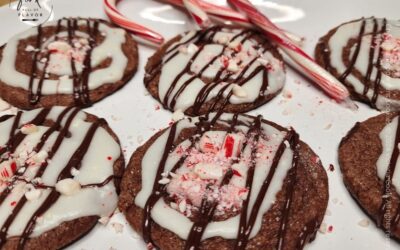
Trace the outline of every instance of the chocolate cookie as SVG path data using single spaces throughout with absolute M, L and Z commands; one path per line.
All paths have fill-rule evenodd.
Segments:
M 326 173 L 314 152 L 304 143 L 300 141 L 298 136 L 294 130 L 284 128 L 258 117 L 226 113 L 219 116 L 214 113 L 209 117 L 200 117 L 184 119 L 157 133 L 133 154 L 122 181 L 119 207 L 133 228 L 139 232 L 147 243 L 163 250 L 171 249 L 302 249 L 304 245 L 313 240 L 325 213 L 328 199 L 328 185 Z
M 374 220 L 377 225 L 393 237 L 400 240 L 400 226 L 399 222 L 400 216 L 400 170 L 396 166 L 398 162 L 399 152 L 400 132 L 400 126 L 398 122 L 399 113 L 385 113 L 356 124 L 342 141 L 339 148 L 339 161 L 343 176 L 344 183 L 349 191 L 358 203 L 369 216 Z
M 74 18 L 65 18 L 34 27 L 11 38 L 0 50 L 0 97 L 16 107 L 27 109 L 32 109 L 40 107 L 50 107 L 55 105 L 70 106 L 87 106 L 113 93 L 129 81 L 137 70 L 138 60 L 137 45 L 129 33 L 122 29 L 118 28 L 103 20 L 98 19 Z
M 204 114 L 222 109 L 226 112 L 245 112 L 256 108 L 269 101 L 283 88 L 285 77 L 284 67 L 281 56 L 276 49 L 263 35 L 254 30 L 248 29 L 238 29 L 216 26 L 200 31 L 193 31 L 177 36 L 166 43 L 149 59 L 145 69 L 146 72 L 144 82 L 151 95 L 162 103 L 165 108 L 173 111 L 181 110 L 190 115 Z
M 388 110 L 395 111 L 400 110 L 400 65 L 400 22 L 397 21 L 371 17 L 372 18 L 363 18 L 345 23 L 333 29 L 320 39 L 315 52 L 317 62 L 324 67 L 342 82 L 345 84 L 351 93 L 352 98 L 367 103 L 373 107 L 380 110 Z
M 117 192 L 124 167 L 124 160 L 117 138 L 104 120 L 80 111 L 76 108 L 70 107 L 54 107 L 50 109 L 37 109 L 27 112 L 20 111 L 15 115 L 0 116 L 0 249 L 59 249 L 82 237 L 96 224 L 99 218 L 108 218 L 115 210 L 118 200 Z

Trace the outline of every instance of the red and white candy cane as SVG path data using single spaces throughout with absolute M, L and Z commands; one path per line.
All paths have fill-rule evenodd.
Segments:
M 246 16 L 228 7 L 221 6 L 212 4 L 204 1 L 198 0 L 200 1 L 196 1 L 198 6 L 204 11 L 212 18 L 220 22 L 224 22 L 229 21 L 236 24 L 241 26 L 245 26 L 249 27 L 252 26 Z M 163 1 L 179 7 L 185 7 L 183 1 L 185 0 L 161 0 Z
M 140 38 L 155 44 L 163 44 L 164 38 L 160 34 L 150 29 L 131 21 L 119 12 L 116 6 L 118 0 L 103 0 L 104 8 L 107 15 L 113 23 L 130 31 L 136 36 Z
M 280 48 L 300 67 L 306 76 L 310 78 L 316 83 L 331 97 L 338 101 L 347 101 L 349 105 L 354 105 L 349 98 L 349 92 L 344 85 L 328 72 L 317 64 L 316 64 L 314 60 L 295 44 L 284 32 L 261 13 L 247 0 L 229 0 L 230 3 L 247 15 L 251 22 L 263 30 L 268 37 L 277 43 Z
M 202 29 L 209 27 L 211 24 L 211 22 L 206 12 L 200 7 L 199 2 L 198 0 L 183 0 L 183 3 L 186 8 L 199 27 Z
M 248 18 L 244 15 L 228 7 L 217 5 L 212 4 L 201 0 L 197 0 L 197 6 L 201 8 L 205 12 L 215 21 L 222 23 L 229 23 L 240 26 L 245 27 L 253 27 L 253 25 Z M 304 39 L 288 31 L 284 31 L 287 36 L 293 41 L 300 46 Z M 163 1 L 179 7 L 185 7 L 183 3 L 184 0 L 161 0 Z

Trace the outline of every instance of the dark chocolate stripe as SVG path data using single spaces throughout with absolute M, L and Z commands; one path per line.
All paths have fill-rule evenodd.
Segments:
M 36 78 L 37 74 L 37 66 L 36 64 L 38 55 L 41 47 L 42 39 L 42 26 L 40 25 L 36 28 L 38 29 L 37 33 L 38 32 L 36 39 L 36 49 L 33 56 L 31 69 L 29 83 L 29 94 L 28 98 L 29 98 L 31 104 L 35 104 L 38 100 L 37 101 L 38 96 L 33 93 L 33 89 L 34 79 Z
M 382 40 L 383 39 L 380 39 L 379 47 L 379 51 L 377 61 L 377 75 L 374 84 L 374 89 L 373 96 L 371 100 L 372 104 L 375 105 L 379 94 L 380 85 L 381 81 L 382 71 L 380 67 L 381 67 L 381 60 L 383 55 L 383 51 L 381 46 Z M 381 34 L 385 33 L 386 31 L 387 20 L 385 19 L 383 19 L 383 24 L 380 33 Z
M 32 105 L 36 105 L 40 100 L 42 96 L 42 92 L 43 84 L 45 77 L 47 68 L 48 68 L 50 57 L 51 51 L 47 52 L 44 58 L 46 59 L 46 61 L 41 75 L 39 80 L 37 88 L 36 93 L 32 93 L 30 101 L 31 106 Z M 61 23 L 62 19 L 59 19 L 57 22 L 56 33 L 55 39 L 57 42 L 58 38 L 58 35 L 61 29 Z M 39 47 L 36 48 L 39 50 L 40 50 L 42 45 L 40 43 Z M 36 64 L 36 60 L 34 60 L 33 63 Z M 42 43 L 42 41 L 39 42 Z
M 0 149 L 0 155 L 2 155 L 6 152 L 9 151 L 7 152 L 13 153 L 15 150 L 24 139 L 27 136 L 21 132 L 17 132 L 12 138 L 9 138 L 8 142 L 7 142 L 5 147 L 1 148 Z M 45 120 L 47 116 L 50 111 L 49 109 L 42 109 L 34 119 L 27 123 L 37 125 L 42 124 Z M 11 129 L 16 129 L 14 128 L 13 128 Z
M 293 130 L 290 130 L 280 144 L 274 157 L 271 167 L 265 180 L 259 192 L 256 197 L 256 200 L 250 213 L 250 216 L 247 222 L 247 213 L 240 215 L 244 218 L 242 222 L 242 217 L 236 244 L 235 249 L 245 249 L 249 239 L 250 235 L 255 223 L 261 205 L 268 190 L 274 176 L 279 163 L 282 156 L 286 148 L 285 141 L 288 140 L 291 145 L 298 142 L 293 141 L 292 139 L 295 135 Z M 278 241 L 280 241 L 282 235 L 278 235 Z M 250 200 L 250 192 L 247 199 Z M 295 159 L 293 159 L 293 163 L 296 163 Z
M 369 51 L 369 55 L 367 71 L 365 78 L 365 84 L 363 94 L 365 96 L 367 95 L 370 85 L 370 80 L 373 67 L 373 62 L 376 46 L 376 37 L 378 29 L 378 22 L 376 18 L 373 19 L 374 23 L 373 30 L 371 37 L 371 45 Z
M 338 77 L 339 81 L 344 82 L 347 77 L 351 72 L 353 69 L 358 57 L 360 51 L 362 39 L 363 36 L 365 31 L 366 20 L 363 18 L 359 33 L 357 38 L 356 47 L 353 55 L 351 59 L 350 63 L 348 67 L 342 75 L 339 78 Z
M 297 149 L 299 138 L 298 134 L 292 133 L 287 140 L 288 140 L 293 153 L 292 167 L 288 170 L 288 181 L 286 191 L 286 195 L 285 199 L 286 199 L 284 210 L 279 229 L 278 233 L 278 237 L 277 248 L 279 250 L 284 249 L 285 243 L 285 238 L 287 230 L 287 225 L 293 197 L 294 189 L 297 183 L 297 171 L 298 165 L 299 153 Z
M 162 173 L 164 172 L 165 166 L 166 161 L 170 152 L 173 148 L 174 139 L 175 139 L 177 123 L 174 123 L 171 127 L 169 133 L 163 154 L 159 164 L 153 185 L 152 193 L 148 199 L 145 205 L 144 212 L 144 216 L 142 226 L 143 236 L 145 243 L 150 243 L 155 246 L 157 245 L 152 241 L 151 234 L 151 227 L 152 223 L 151 214 L 151 210 L 162 195 L 161 193 L 159 181 Z
M 81 166 L 81 162 L 83 158 L 87 152 L 91 144 L 93 138 L 97 130 L 105 121 L 102 119 L 97 119 L 90 127 L 87 133 L 82 142 L 70 159 L 70 160 L 58 176 L 57 181 L 68 178 L 72 178 L 71 171 L 73 167 L 79 170 Z M 46 198 L 40 207 L 37 209 L 28 222 L 22 234 L 18 243 L 18 249 L 21 250 L 24 248 L 26 242 L 33 231 L 35 225 L 38 217 L 42 215 L 57 201 L 61 194 L 54 189 L 50 193 Z

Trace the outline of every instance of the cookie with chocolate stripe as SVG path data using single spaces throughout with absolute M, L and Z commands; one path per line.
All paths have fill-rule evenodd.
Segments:
M 314 238 L 325 213 L 328 199 L 328 185 L 326 173 L 317 156 L 299 137 L 293 129 L 287 129 L 259 117 L 235 114 L 212 114 L 208 117 L 185 118 L 157 133 L 134 153 L 129 163 L 122 180 L 119 207 L 132 227 L 141 234 L 149 247 L 154 246 L 162 250 L 183 249 L 301 249 Z
M 381 110 L 397 111 L 400 110 L 400 33 L 400 22 L 383 18 L 378 18 L 372 17 L 359 19 L 344 23 L 333 29 L 320 39 L 315 50 L 315 54 L 317 62 L 324 67 L 337 78 L 344 83 L 351 93 L 351 98 L 367 103 L 372 107 Z
M 103 221 L 112 215 L 117 205 L 120 179 L 124 168 L 124 161 L 118 139 L 104 120 L 83 112 L 76 108 L 70 107 L 54 107 L 49 109 L 43 108 L 0 117 L 0 249 L 59 249 L 79 239 L 91 230 L 96 224 L 98 220 Z
M 396 239 L 400 240 L 400 170 L 398 166 L 400 135 L 399 113 L 385 113 L 356 124 L 342 140 L 339 149 L 339 162 L 343 176 L 343 180 L 350 193 L 366 214 L 370 216 L 377 226 Z
M 32 109 L 40 107 L 50 107 L 55 105 L 68 106 L 88 106 L 115 92 L 128 82 L 136 72 L 138 63 L 138 52 L 137 45 L 129 33 L 103 20 L 90 18 L 64 18 L 53 22 L 49 22 L 30 29 L 16 35 L 0 48 L 0 97 L 16 107 L 27 109 Z
M 199 115 L 223 109 L 226 112 L 246 112 L 254 109 L 266 103 L 279 93 L 283 87 L 285 78 L 285 71 L 281 56 L 276 49 L 263 35 L 252 29 L 237 29 L 219 26 L 215 26 L 201 31 L 192 31 L 175 37 L 166 43 L 149 59 L 145 69 L 146 73 L 144 81 L 146 87 L 151 94 L 155 98 L 167 109 L 173 111 L 180 110 L 189 115 Z

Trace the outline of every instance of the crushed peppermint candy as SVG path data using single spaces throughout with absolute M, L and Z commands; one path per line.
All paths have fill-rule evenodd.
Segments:
M 238 211 L 249 193 L 245 187 L 246 173 L 248 166 L 248 159 L 249 155 L 241 156 L 242 145 L 247 140 L 244 134 L 240 132 L 234 133 L 229 133 L 222 131 L 208 131 L 201 136 L 195 147 L 186 149 L 179 145 L 173 153 L 181 156 L 186 155 L 183 165 L 173 173 L 163 173 L 160 182 L 168 182 L 166 187 L 169 194 L 171 208 L 172 208 L 189 217 L 200 207 L 204 197 L 208 197 L 210 202 L 218 200 L 218 204 L 216 208 L 216 214 L 224 214 L 227 210 Z M 228 184 L 220 185 L 228 171 L 234 174 Z M 168 178 L 166 174 L 171 177 Z
M 380 44 L 380 46 L 382 49 L 381 67 L 385 70 L 389 71 L 391 75 L 399 79 L 400 75 L 400 39 L 395 37 L 388 33 L 384 33 L 379 37 L 377 39 L 376 44 Z

